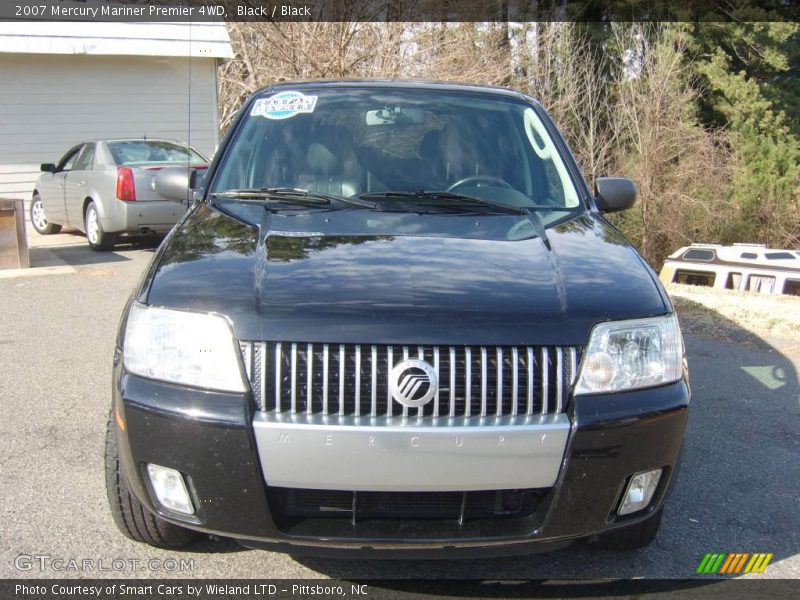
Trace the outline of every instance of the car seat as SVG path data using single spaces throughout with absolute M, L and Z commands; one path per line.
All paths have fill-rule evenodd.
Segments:
M 306 152 L 306 165 L 308 172 L 298 176 L 298 186 L 310 191 L 347 197 L 360 193 L 361 169 L 355 153 L 352 135 L 347 127 L 337 126 L 321 126 L 311 133 L 310 139 L 315 140 L 310 143 Z
M 444 173 L 448 185 L 467 177 L 484 174 L 486 170 L 477 151 L 479 142 L 476 138 L 474 127 L 461 118 L 456 117 L 450 119 L 439 135 L 439 152 L 440 168 Z

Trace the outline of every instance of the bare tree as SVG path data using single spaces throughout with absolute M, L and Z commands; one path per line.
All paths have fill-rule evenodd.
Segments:
M 333 22 L 259 23 L 228 23 L 235 57 L 220 68 L 221 129 L 227 129 L 243 100 L 259 87 L 278 80 L 370 78 L 413 78 L 514 87 L 537 97 L 559 125 L 590 181 L 601 175 L 624 174 L 637 180 L 640 200 L 636 209 L 615 219 L 652 264 L 658 265 L 664 256 L 687 241 L 711 241 L 729 236 L 738 209 L 726 200 L 725 189 L 730 184 L 732 160 L 725 133 L 703 129 L 694 113 L 698 91 L 691 86 L 691 65 L 687 62 L 685 44 L 677 27 L 629 24 L 615 26 L 615 50 L 598 53 L 574 23 L 446 23 L 382 22 L 352 19 Z M 349 11 L 377 4 L 366 0 L 342 4 Z M 797 239 L 798 232 L 778 224 L 785 240 Z M 796 214 L 789 221 L 797 224 Z
M 571 146 L 590 181 L 613 170 L 617 159 L 617 128 L 615 123 L 616 113 L 611 88 L 603 78 L 607 69 L 609 58 L 593 50 L 585 37 L 580 35 L 574 23 L 528 24 L 531 29 L 525 32 L 530 54 L 517 86 L 526 89 L 542 103 L 555 119 Z
M 308 22 L 286 23 L 262 22 L 231 22 L 228 26 L 235 57 L 221 66 L 219 74 L 221 117 L 221 130 L 226 130 L 245 98 L 264 85 L 281 80 L 338 79 L 366 77 L 396 77 L 401 74 L 402 60 L 402 40 L 406 23 L 344 22 Z
M 676 29 L 646 30 L 647 26 L 634 25 L 616 30 L 620 48 L 638 48 L 635 68 L 619 69 L 617 109 L 620 117 L 617 121 L 619 146 L 625 153 L 620 158 L 620 168 L 637 181 L 639 192 L 638 210 L 623 217 L 627 232 L 649 262 L 656 266 L 678 246 L 719 229 L 720 224 L 731 217 L 732 205 L 725 194 L 726 184 L 730 179 L 729 160 L 721 132 L 709 131 L 700 126 L 694 112 L 697 90 L 690 86 L 690 70 L 685 60 L 685 44 Z

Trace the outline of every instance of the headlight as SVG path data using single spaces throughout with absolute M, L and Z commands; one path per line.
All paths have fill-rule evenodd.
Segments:
M 683 343 L 677 318 L 674 314 L 661 317 L 602 323 L 594 327 L 581 362 L 580 373 L 574 394 L 587 394 L 636 389 L 670 383 L 679 380 L 683 374 Z
M 164 381 L 217 390 L 236 392 L 244 392 L 245 388 L 237 345 L 229 324 L 222 316 L 209 314 L 150 307 L 133 302 L 128 317 L 124 342 L 123 361 L 127 370 L 141 376 Z

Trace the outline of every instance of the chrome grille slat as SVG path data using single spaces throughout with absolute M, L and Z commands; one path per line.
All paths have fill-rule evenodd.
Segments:
M 323 382 L 322 413 L 327 415 L 329 411 L 329 344 L 323 344 Z
M 497 355 L 496 366 L 496 415 L 500 417 L 503 413 L 503 376 L 504 360 L 502 347 L 497 347 L 496 351 Z
M 518 390 L 519 384 L 518 367 L 519 359 L 518 348 L 514 347 L 512 350 L 512 400 L 511 415 L 518 415 Z
M 377 415 L 377 346 L 373 345 L 371 347 L 371 415 Z
M 440 366 L 439 347 L 435 346 L 433 350 L 434 354 L 434 370 L 438 379 L 441 381 Z M 439 399 L 440 397 L 439 386 L 436 390 L 434 397 L 434 401 L 433 416 L 436 417 L 439 415 Z
M 313 411 L 313 388 L 314 390 L 313 381 L 314 381 L 313 376 L 313 344 L 308 344 L 306 350 L 306 356 L 307 366 L 306 370 L 307 374 L 306 395 L 306 412 L 311 415 Z
M 481 388 L 481 417 L 485 417 L 487 413 L 487 354 L 486 347 L 480 347 L 481 359 L 481 382 L 480 380 Z
M 297 413 L 296 390 L 297 360 L 297 343 L 291 343 L 291 387 L 290 389 L 291 413 Z
M 390 344 L 387 348 L 387 365 L 386 370 L 387 376 L 391 371 L 394 365 L 393 360 L 393 348 Z M 391 392 L 388 385 L 388 377 L 387 382 L 386 388 L 387 392 L 387 407 L 386 412 L 387 416 L 392 416 L 392 409 L 393 401 L 392 397 Z
M 471 373 L 472 365 L 471 349 L 467 346 L 464 351 L 465 355 L 465 416 L 471 416 L 471 401 L 472 379 Z M 451 416 L 454 416 L 454 413 L 451 409 Z
M 435 424 L 447 426 L 447 418 L 482 417 L 480 423 L 492 424 L 496 419 L 517 416 L 560 413 L 566 410 L 569 395 L 578 373 L 581 348 L 569 346 L 478 346 L 372 345 L 295 342 L 242 342 L 240 346 L 243 365 L 258 410 L 308 415 L 398 416 L 445 419 Z M 407 358 L 418 358 L 432 364 L 440 385 L 429 404 L 411 411 L 391 397 L 388 375 L 397 362 Z
M 556 349 L 556 413 L 560 413 L 562 410 L 563 377 L 563 351 L 560 347 Z
M 570 368 L 569 385 L 571 386 L 575 384 L 577 377 L 577 366 L 578 362 L 577 355 L 577 349 L 573 347 L 569 348 L 570 364 Z
M 403 360 L 408 360 L 409 356 L 409 351 L 407 346 L 403 346 Z M 404 417 L 408 416 L 408 408 L 406 405 L 402 405 L 402 414 Z
M 546 347 L 542 347 L 542 361 L 540 369 L 541 375 L 541 399 L 542 397 L 540 413 L 543 414 L 547 413 L 549 405 L 549 400 L 548 396 L 549 388 L 549 352 Z
M 263 410 L 267 402 L 267 391 L 266 387 L 267 377 L 266 375 L 268 371 L 267 367 L 268 363 L 267 352 L 267 344 L 261 341 L 260 346 L 260 355 L 261 367 L 258 381 L 260 381 L 259 391 L 261 403 L 259 407 Z M 280 404 L 276 408 L 277 412 L 280 412 Z
M 282 380 L 281 374 L 282 368 L 282 352 L 281 343 L 277 342 L 275 349 L 275 404 L 277 412 L 281 410 Z
M 450 390 L 449 409 L 448 413 L 451 418 L 455 416 L 456 388 L 456 355 L 455 348 L 451 346 L 449 352 L 450 382 Z M 467 401 L 467 407 L 469 404 Z
M 425 360 L 424 350 L 422 346 L 418 346 L 417 349 L 418 358 L 421 360 Z M 417 409 L 417 416 L 420 416 L 418 417 L 424 416 L 424 411 L 425 411 L 424 407 L 420 407 L 418 408 Z
M 529 415 L 533 414 L 534 374 L 533 364 L 534 356 L 533 348 L 527 347 L 526 352 L 527 350 L 527 407 L 526 414 Z
M 345 405 L 345 345 L 339 345 L 339 376 L 338 413 L 341 415 L 346 414 L 344 413 Z
M 355 415 L 359 416 L 361 413 L 360 407 L 361 397 L 361 346 L 357 345 L 355 349 Z

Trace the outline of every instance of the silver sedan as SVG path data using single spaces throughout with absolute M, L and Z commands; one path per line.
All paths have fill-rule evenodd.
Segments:
M 42 174 L 36 183 L 30 209 L 31 222 L 36 231 L 45 235 L 59 232 L 63 225 L 76 228 L 85 233 L 91 249 L 108 250 L 126 237 L 167 233 L 187 209 L 185 204 L 158 194 L 155 182 L 160 169 L 180 166 L 200 171 L 208 167 L 208 159 L 187 145 L 177 141 L 152 139 L 122 139 L 84 142 L 70 149 L 58 163 L 45 163 L 41 165 Z

